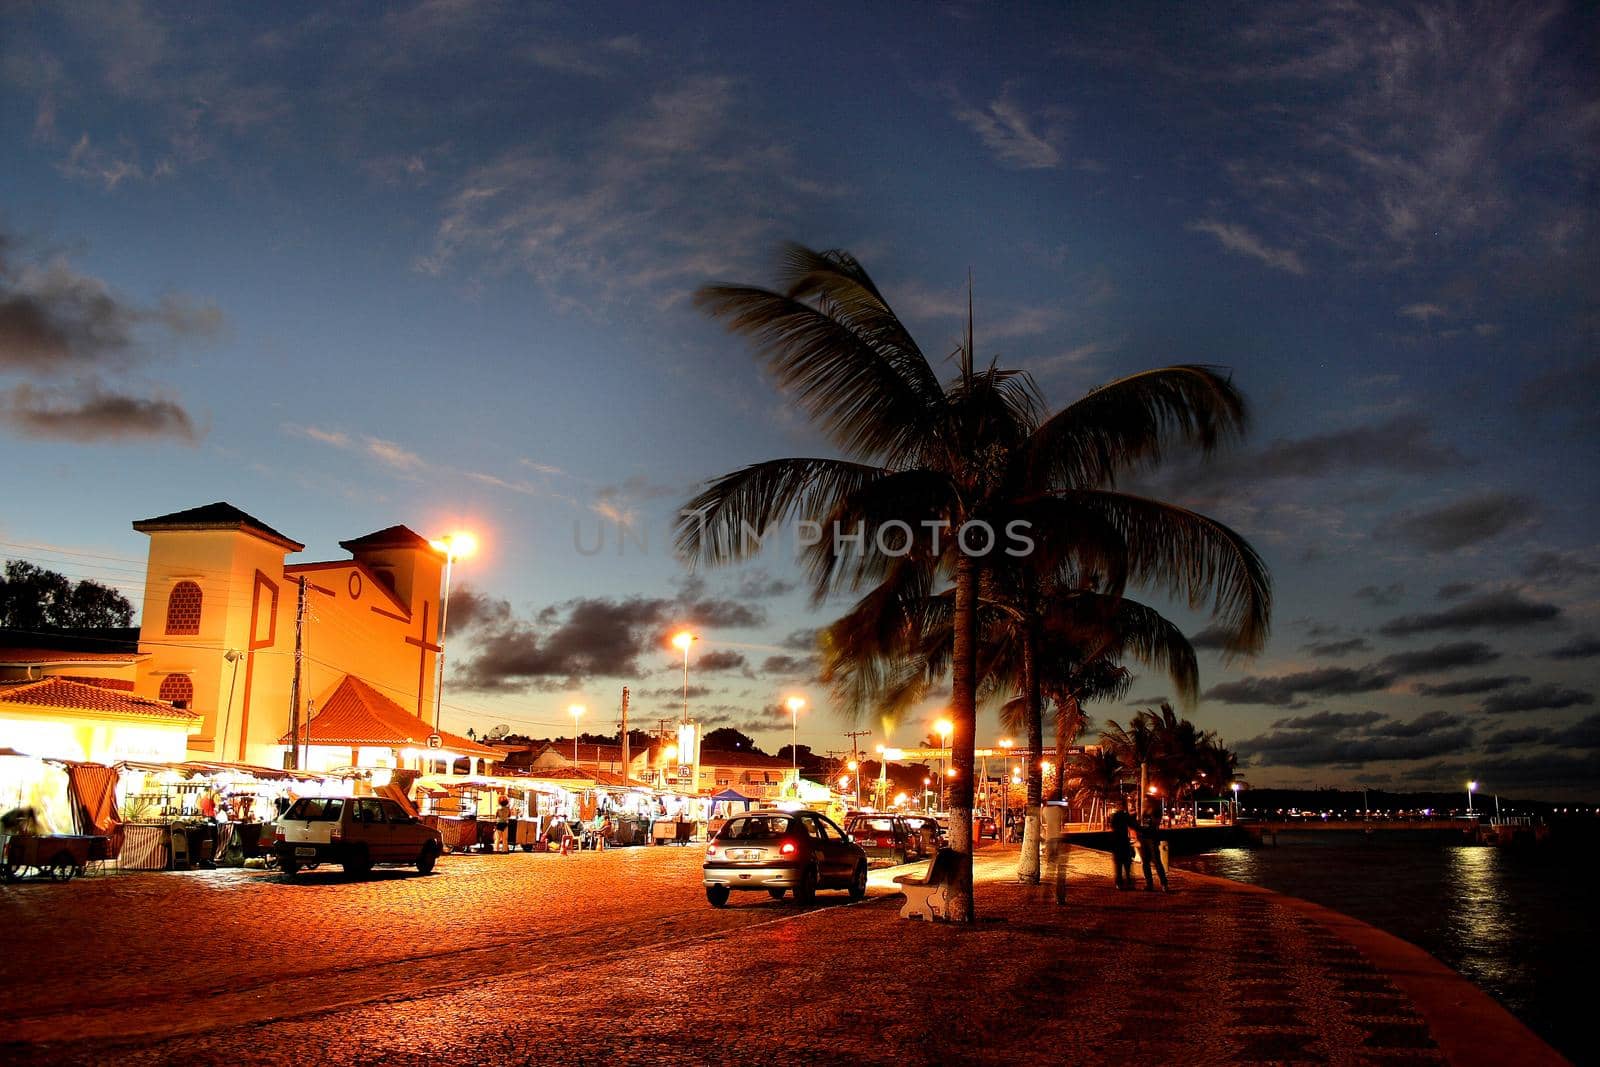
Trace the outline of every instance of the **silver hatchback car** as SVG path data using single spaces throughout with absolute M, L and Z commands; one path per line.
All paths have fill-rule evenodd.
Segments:
M 707 899 L 713 907 L 725 907 L 733 890 L 765 890 L 776 900 L 792 889 L 796 902 L 810 904 L 818 888 L 845 889 L 852 900 L 861 900 L 866 894 L 868 862 L 865 852 L 829 819 L 815 812 L 763 810 L 731 817 L 708 845 L 703 866 L 703 882 Z

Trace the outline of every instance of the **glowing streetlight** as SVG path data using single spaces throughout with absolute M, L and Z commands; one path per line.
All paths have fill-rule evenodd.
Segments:
M 792 724 L 791 756 L 795 785 L 795 796 L 799 796 L 797 761 L 797 725 L 799 711 L 804 707 L 806 702 L 804 698 L 797 696 L 791 696 L 786 701 L 786 705 L 791 714 Z
M 442 718 L 442 695 L 444 686 L 445 640 L 449 594 L 453 564 L 455 558 L 468 558 L 476 552 L 478 545 L 477 537 L 469 533 L 457 532 L 429 542 L 430 547 L 444 555 L 446 560 L 439 620 L 437 661 L 438 675 L 436 684 L 435 733 L 440 729 Z M 247 691 L 250 684 L 247 676 Z
M 576 768 L 578 765 L 578 720 L 585 714 L 586 708 L 580 704 L 574 704 L 569 706 L 568 710 L 574 719 L 574 756 L 573 763 Z
M 851 759 L 847 764 L 847 768 L 855 779 L 856 804 L 856 808 L 860 809 L 862 805 L 861 796 L 861 779 L 859 773 L 860 765 L 857 760 Z
M 1475 780 L 1467 782 L 1467 787 L 1468 807 L 1467 811 L 1469 815 L 1473 814 L 1474 809 L 1473 804 L 1473 795 L 1479 785 Z
M 1233 821 L 1236 826 L 1239 816 L 1239 792 L 1242 785 L 1236 781 L 1229 784 L 1233 794 Z
M 673 636 L 671 643 L 683 652 L 683 701 L 681 722 L 688 722 L 688 682 L 689 652 L 692 645 L 698 638 L 688 631 L 682 631 Z

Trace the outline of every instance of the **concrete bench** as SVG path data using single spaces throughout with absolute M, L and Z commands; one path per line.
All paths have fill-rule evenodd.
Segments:
M 906 874 L 896 876 L 894 880 L 900 887 L 907 900 L 899 912 L 902 918 L 919 918 L 931 921 L 945 921 L 949 919 L 948 902 L 950 888 L 957 880 L 970 858 L 949 848 L 940 848 L 922 875 Z

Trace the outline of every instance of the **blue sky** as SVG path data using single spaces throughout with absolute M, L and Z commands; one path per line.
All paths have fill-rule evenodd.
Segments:
M 1508 792 L 1585 792 L 1597 779 L 1600 552 L 1596 510 L 1596 14 L 1590 5 L 1031 5 L 585 7 L 438 3 L 380 7 L 13 4 L 0 15 L 0 425 L 3 553 L 134 587 L 145 547 L 131 520 L 225 498 L 332 559 L 338 541 L 401 521 L 426 534 L 470 524 L 486 552 L 463 567 L 448 700 L 454 724 L 559 732 L 572 700 L 607 709 L 628 683 L 641 718 L 674 711 L 675 660 L 659 636 L 681 619 L 700 629 L 697 713 L 783 745 L 787 723 L 768 709 L 797 689 L 813 700 L 799 739 L 822 751 L 847 745 L 806 660 L 805 633 L 832 616 L 807 610 L 789 556 L 775 551 L 744 571 L 686 575 L 666 547 L 670 519 L 701 481 L 757 459 L 826 451 L 739 343 L 693 309 L 687 296 L 706 280 L 769 281 L 782 241 L 852 250 L 936 358 L 955 347 L 972 274 L 980 356 L 1030 370 L 1055 404 L 1124 373 L 1177 361 L 1226 364 L 1253 405 L 1253 432 L 1241 447 L 1201 469 L 1179 461 L 1142 484 L 1213 514 L 1248 535 L 1272 565 L 1277 596 L 1272 642 L 1255 660 L 1225 665 L 1205 650 L 1199 721 L 1248 754 L 1255 784 L 1451 785 L 1471 775 Z M 1142 678 L 1135 702 L 1167 694 L 1160 678 Z M 1173 609 L 1192 634 L 1206 622 Z

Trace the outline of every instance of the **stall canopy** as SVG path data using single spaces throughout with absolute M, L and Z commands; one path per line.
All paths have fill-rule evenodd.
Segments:
M 712 795 L 709 799 L 716 801 L 744 802 L 748 803 L 753 802 L 755 798 L 745 796 L 730 787 L 722 790 Z

